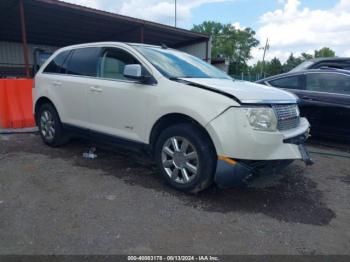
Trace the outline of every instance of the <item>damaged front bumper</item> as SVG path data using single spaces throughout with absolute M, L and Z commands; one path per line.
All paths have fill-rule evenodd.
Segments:
M 225 188 L 238 187 L 245 185 L 253 178 L 258 176 L 262 174 L 275 174 L 283 169 L 293 162 L 295 160 L 283 160 L 261 161 L 237 161 L 233 164 L 223 160 L 218 159 L 217 166 L 214 182 L 221 188 Z
M 235 160 L 230 158 L 224 157 L 219 157 L 215 176 L 215 181 L 217 185 L 221 188 L 226 188 L 245 185 L 253 177 L 262 173 L 267 173 L 272 175 L 286 167 L 294 161 L 294 159 L 278 160 L 266 160 L 268 161 L 261 160 L 255 161 L 239 160 Z M 285 143 L 294 144 L 298 146 L 302 159 L 306 165 L 312 165 L 313 163 L 304 145 L 305 142 L 309 136 L 309 131 L 302 134 L 292 138 L 286 139 L 283 142 Z
M 303 161 L 304 161 L 306 165 L 312 165 L 313 163 L 307 150 L 304 145 L 309 136 L 309 131 L 305 132 L 305 133 L 295 137 L 283 140 L 284 143 L 294 144 L 297 145 Z

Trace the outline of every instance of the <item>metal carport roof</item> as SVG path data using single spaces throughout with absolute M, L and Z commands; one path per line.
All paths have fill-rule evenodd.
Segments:
M 209 37 L 206 35 L 157 23 L 147 21 L 98 10 L 64 2 L 55 0 L 23 0 L 23 4 L 27 43 L 40 44 L 59 46 L 63 46 L 80 43 L 102 41 L 117 41 L 140 42 L 151 44 L 163 44 L 173 47 L 179 47 L 193 43 L 209 41 Z M 18 42 L 22 41 L 21 30 L 20 11 L 19 4 L 21 0 L 0 0 L 0 41 L 14 41 Z
M 58 47 L 81 43 L 104 41 L 112 41 L 135 42 L 160 45 L 164 44 L 170 47 L 177 48 L 201 42 L 206 42 L 208 47 L 209 36 L 199 33 L 183 29 L 143 20 L 103 11 L 55 0 L 0 0 L 0 41 L 22 42 L 27 77 L 29 77 L 28 50 L 27 43 L 36 44 L 57 46 Z

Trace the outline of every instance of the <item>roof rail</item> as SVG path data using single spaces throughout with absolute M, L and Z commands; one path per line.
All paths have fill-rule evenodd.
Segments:
M 322 66 L 318 69 L 323 70 L 338 70 L 339 68 L 328 66 Z

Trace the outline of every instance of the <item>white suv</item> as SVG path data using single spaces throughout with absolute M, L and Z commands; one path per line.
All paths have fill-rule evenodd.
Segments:
M 308 138 L 309 126 L 307 119 L 300 117 L 296 97 L 290 93 L 271 87 L 235 80 L 207 63 L 191 55 L 165 47 L 113 42 L 104 42 L 71 46 L 60 49 L 53 54 L 38 72 L 35 78 L 34 99 L 34 113 L 43 141 L 50 146 L 60 146 L 73 136 L 83 136 L 115 145 L 129 146 L 148 149 L 154 156 L 162 175 L 170 185 L 179 190 L 195 193 L 206 188 L 215 181 L 221 187 L 242 183 L 259 171 L 287 165 L 295 159 L 303 159 L 307 164 L 312 163 L 302 143 Z

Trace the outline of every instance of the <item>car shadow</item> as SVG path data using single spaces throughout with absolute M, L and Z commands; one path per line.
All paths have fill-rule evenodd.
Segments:
M 214 186 L 196 195 L 191 195 L 176 191 L 167 186 L 158 173 L 150 157 L 141 152 L 119 149 L 112 151 L 96 144 L 98 158 L 92 160 L 83 158 L 81 154 L 94 144 L 84 140 L 74 140 L 63 148 L 51 148 L 42 144 L 38 135 L 22 135 L 22 138 L 15 141 L 9 141 L 6 150 L 14 153 L 20 151 L 41 154 L 54 158 L 59 158 L 73 161 L 74 165 L 87 168 L 101 170 L 103 175 L 113 176 L 132 186 L 139 186 L 161 192 L 175 197 L 181 200 L 185 206 L 197 209 L 206 212 L 215 212 L 226 213 L 233 212 L 261 214 L 285 222 L 318 225 L 328 225 L 336 215 L 323 201 L 323 195 L 313 180 L 305 175 L 304 170 L 299 164 L 293 164 L 280 175 L 281 179 L 271 185 L 260 185 L 244 188 L 220 189 Z
M 333 218 L 335 218 L 335 213 L 330 209 L 326 205 L 322 200 L 323 196 L 321 191 L 317 189 L 317 184 L 309 178 L 305 177 L 301 168 L 295 165 L 292 165 L 283 172 L 284 177 L 270 186 L 241 188 L 237 188 L 222 190 L 215 188 L 203 193 L 199 198 L 190 201 L 189 204 L 195 204 L 204 210 L 212 212 L 233 212 L 260 213 L 284 222 L 295 223 L 318 225 L 328 225 Z

